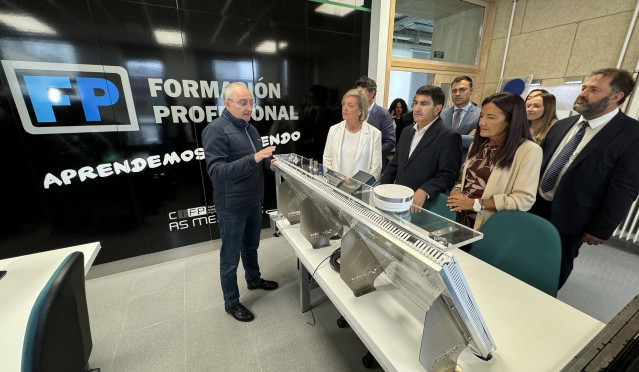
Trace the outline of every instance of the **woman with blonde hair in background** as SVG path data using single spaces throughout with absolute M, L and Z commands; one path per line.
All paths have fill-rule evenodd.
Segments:
M 551 126 L 557 121 L 556 108 L 556 97 L 544 89 L 535 89 L 529 93 L 526 99 L 526 113 L 529 124 L 530 131 L 534 141 L 538 144 L 542 142 Z

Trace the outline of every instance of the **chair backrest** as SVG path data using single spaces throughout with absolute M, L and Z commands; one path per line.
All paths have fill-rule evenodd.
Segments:
M 423 208 L 435 213 L 450 220 L 455 221 L 457 212 L 451 212 L 447 206 L 447 202 L 448 196 L 443 193 L 439 193 L 436 197 L 425 201 L 423 207 Z
M 474 243 L 471 248 L 469 253 L 474 256 L 550 295 L 556 297 L 558 288 L 561 257 L 561 246 L 559 234 L 553 225 L 541 217 L 526 212 L 509 210 L 498 212 L 488 219 L 480 230 L 484 234 L 483 239 Z
M 82 252 L 74 252 L 65 259 L 42 290 L 33 307 L 28 320 L 23 346 L 22 365 L 21 372 L 28 372 L 53 371 L 76 372 L 84 371 L 87 365 L 92 346 L 85 289 L 84 264 L 84 257 Z

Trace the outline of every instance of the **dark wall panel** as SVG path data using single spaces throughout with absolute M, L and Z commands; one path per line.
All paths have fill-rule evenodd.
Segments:
M 63 187 L 47 183 L 47 174 L 62 179 L 61 172 L 70 169 L 76 170 L 108 159 L 122 157 L 122 148 L 117 132 L 38 135 L 32 135 L 19 128 L 18 137 L 9 140 L 20 143 L 31 172 L 30 181 L 17 187 L 30 192 L 19 199 L 34 206 L 33 211 L 47 219 L 40 219 L 33 234 L 13 235 L 0 250 L 11 255 L 28 253 L 98 240 L 106 242 L 110 236 L 125 233 L 131 234 L 125 245 L 117 248 L 122 254 L 118 257 L 127 257 L 144 253 L 144 247 L 128 182 L 122 178 L 111 178 L 95 182 L 81 182 L 76 179 Z M 17 23 L 2 29 L 1 60 L 101 65 L 100 52 L 91 28 L 91 14 L 85 1 L 69 1 L 48 8 L 34 2 L 20 3 L 19 8 L 8 6 L 3 12 L 25 17 L 25 30 Z M 83 117 L 82 106 L 72 105 L 67 107 L 58 106 L 54 111 L 58 122 Z M 14 99 L 9 100 L 14 123 L 20 123 Z M 74 73 L 28 72 L 24 74 L 74 76 Z M 78 95 L 73 89 L 61 89 L 63 94 Z M 6 73 L 3 77 L 3 87 L 7 88 Z M 3 96 L 13 97 L 5 89 Z M 99 77 L 104 74 L 96 73 L 92 77 Z M 30 100 L 28 96 L 25 100 L 29 107 Z M 41 127 L 53 127 L 51 123 Z
M 293 25 L 303 27 L 307 27 L 307 21 L 306 12 L 310 2 L 295 0 L 272 0 L 268 1 L 258 0 L 249 0 L 249 6 L 251 19 L 262 22 L 266 22 L 272 25 Z M 303 32 L 298 36 L 305 36 Z
M 213 14 L 218 14 L 226 16 L 236 16 L 245 18 L 249 18 L 249 0 L 177 0 L 179 8 L 183 10 L 203 12 Z
M 0 201 L 6 208 L 0 224 L 0 258 L 13 256 L 100 240 L 103 248 L 96 262 L 100 263 L 219 238 L 210 182 L 203 158 L 201 134 L 205 126 L 221 112 L 221 91 L 226 82 L 243 81 L 254 93 L 256 104 L 253 122 L 265 142 L 277 145 L 277 153 L 297 152 L 320 159 L 328 127 L 341 121 L 340 98 L 358 76 L 366 72 L 370 13 L 358 9 L 341 16 L 317 13 L 318 2 L 295 0 L 260 1 L 256 0 L 65 0 L 41 5 L 41 1 L 3 1 L 0 12 L 16 15 L 20 23 L 0 22 L 0 58 L 4 62 L 0 82 L 0 121 L 4 127 L 0 142 L 0 163 L 9 181 L 0 183 Z M 267 176 L 264 209 L 275 208 L 273 176 Z
M 98 0 L 92 0 L 90 4 L 94 21 L 95 35 L 100 48 L 102 63 L 109 66 L 124 66 L 128 71 L 140 128 L 140 132 L 120 132 L 124 159 L 147 159 L 153 156 L 159 157 L 163 165 L 137 173 L 130 173 L 125 177 L 129 182 L 132 196 L 138 209 L 138 216 L 147 253 L 168 249 L 204 241 L 212 237 L 206 213 L 194 220 L 177 218 L 179 211 L 203 207 L 214 204 L 205 195 L 200 169 L 200 161 L 193 159 L 186 161 L 180 158 L 178 162 L 164 165 L 164 158 L 169 154 L 191 154 L 201 145 L 196 140 L 197 124 L 190 122 L 173 121 L 170 115 L 157 122 L 153 106 L 187 106 L 200 105 L 200 101 L 181 97 L 173 98 L 159 91 L 152 97 L 148 78 L 165 80 L 172 79 L 178 82 L 190 79 L 210 80 L 210 76 L 200 77 L 193 73 L 194 69 L 185 63 L 184 44 L 188 45 L 195 38 L 193 33 L 181 32 L 180 12 L 175 8 L 152 6 L 139 3 Z M 207 16 L 209 23 L 212 16 Z
M 307 14 L 308 22 L 307 24 L 309 28 L 351 34 L 360 34 L 361 32 L 363 23 L 370 19 L 370 13 L 364 12 L 358 10 L 345 7 L 338 7 L 319 2 L 309 1 L 307 8 Z M 370 0 L 366 0 L 363 5 L 370 9 Z M 325 12 L 319 11 L 320 8 L 327 8 Z

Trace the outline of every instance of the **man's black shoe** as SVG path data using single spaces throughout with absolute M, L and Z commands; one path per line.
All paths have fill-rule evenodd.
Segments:
M 233 316 L 236 320 L 244 322 L 249 322 L 254 320 L 254 315 L 248 309 L 238 302 L 237 304 L 229 307 L 225 307 L 225 311 Z
M 264 280 L 265 279 L 260 279 L 260 281 L 256 284 L 248 284 L 248 289 L 251 290 L 258 289 L 269 290 L 273 290 L 277 288 L 278 288 L 278 283 L 274 281 Z

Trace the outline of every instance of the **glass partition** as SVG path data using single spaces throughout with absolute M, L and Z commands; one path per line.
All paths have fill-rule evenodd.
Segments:
M 484 22 L 485 7 L 461 0 L 396 0 L 395 7 L 392 52 L 392 56 L 438 61 L 477 65 Z
M 391 70 L 390 72 L 388 100 L 387 107 L 389 107 L 393 100 L 397 98 L 404 99 L 408 106 L 408 111 L 412 110 L 411 106 L 416 90 L 423 85 L 434 85 L 435 74 L 429 73 L 413 72 L 409 71 Z

